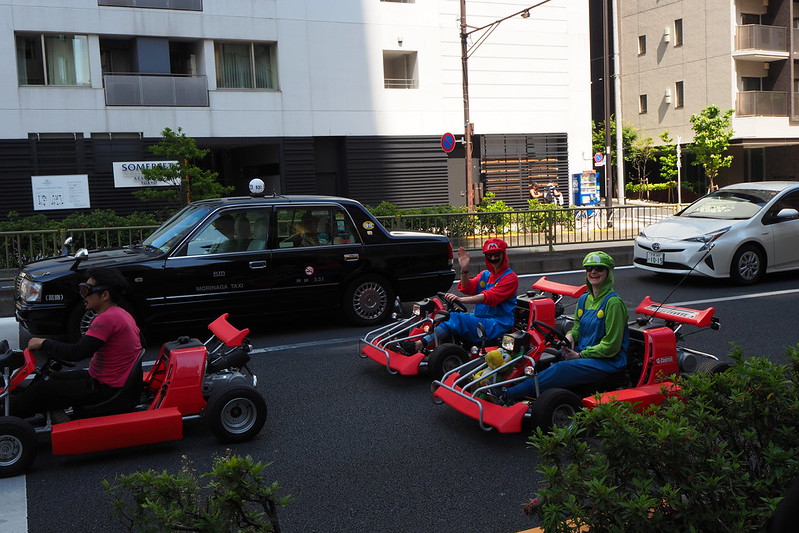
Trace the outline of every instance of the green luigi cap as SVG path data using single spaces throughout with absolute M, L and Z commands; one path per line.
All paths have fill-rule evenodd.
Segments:
M 615 262 L 610 255 L 602 251 L 593 251 L 586 255 L 582 263 L 583 267 L 592 266 L 603 266 L 609 269 L 613 269 L 615 266 Z

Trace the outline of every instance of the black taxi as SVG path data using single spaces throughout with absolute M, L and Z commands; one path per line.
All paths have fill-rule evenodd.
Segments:
M 387 231 L 359 202 L 347 198 L 316 196 L 251 196 L 198 201 L 186 206 L 141 242 L 119 249 L 85 252 L 25 264 L 16 278 L 16 319 L 29 335 L 75 339 L 87 328 L 93 316 L 85 310 L 76 288 L 88 269 L 101 266 L 119 268 L 131 286 L 122 305 L 131 311 L 141 328 L 207 323 L 226 311 L 233 317 L 264 317 L 311 310 L 340 311 L 352 324 L 370 325 L 385 321 L 392 311 L 394 299 L 415 300 L 449 289 L 454 279 L 452 246 L 446 236 L 414 232 Z

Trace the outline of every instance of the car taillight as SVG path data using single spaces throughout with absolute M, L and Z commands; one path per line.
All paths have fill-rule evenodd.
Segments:
M 452 266 L 454 257 L 453 250 L 453 248 L 451 242 L 448 242 L 448 258 L 450 266 Z

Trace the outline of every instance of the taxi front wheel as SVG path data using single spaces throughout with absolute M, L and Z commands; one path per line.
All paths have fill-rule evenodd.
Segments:
M 389 317 L 394 296 L 393 289 L 386 279 L 376 275 L 367 275 L 354 280 L 345 291 L 342 300 L 342 310 L 348 320 L 356 325 L 370 325 L 382 323 Z

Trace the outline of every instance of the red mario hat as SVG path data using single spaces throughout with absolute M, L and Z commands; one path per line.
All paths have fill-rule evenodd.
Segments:
M 504 240 L 497 238 L 488 238 L 484 243 L 482 249 L 483 253 L 505 252 L 507 248 L 507 244 Z

